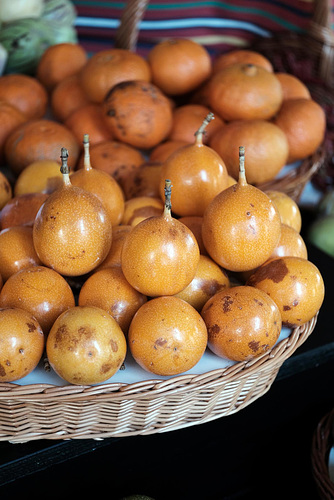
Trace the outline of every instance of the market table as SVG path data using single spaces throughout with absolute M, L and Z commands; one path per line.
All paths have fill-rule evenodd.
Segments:
M 75 493 L 101 492 L 105 486 L 110 499 L 120 500 L 123 496 L 135 493 L 150 495 L 154 500 L 177 499 L 191 499 L 220 500 L 238 498 L 278 498 L 284 494 L 286 498 L 318 498 L 315 483 L 312 476 L 311 455 L 312 434 L 320 418 L 334 406 L 334 345 L 332 321 L 332 310 L 334 286 L 334 270 L 333 259 L 308 242 L 309 259 L 317 265 L 324 278 L 326 289 L 325 298 L 314 332 L 282 366 L 271 388 L 265 395 L 235 414 L 183 429 L 154 435 L 112 438 L 102 440 L 80 439 L 55 442 L 43 440 L 17 444 L 0 441 L 0 485 L 4 494 L 27 492 L 50 495 L 63 494 L 69 488 L 75 487 Z M 306 212 L 303 216 L 305 232 L 308 224 Z

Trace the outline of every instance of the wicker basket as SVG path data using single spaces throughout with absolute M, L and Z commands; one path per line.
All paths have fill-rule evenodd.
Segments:
M 291 334 L 260 358 L 247 362 L 240 362 L 226 368 L 213 370 L 203 374 L 195 375 L 186 374 L 164 380 L 148 380 L 130 384 L 109 383 L 95 386 L 77 386 L 73 385 L 59 386 L 45 384 L 21 385 L 10 383 L 0 383 L 0 440 L 15 443 L 41 439 L 51 440 L 118 437 L 137 435 L 144 435 L 174 430 L 210 421 L 239 411 L 266 393 L 270 388 L 283 362 L 307 339 L 314 329 L 317 320 L 317 316 L 306 324 L 293 330 Z
M 321 498 L 327 500 L 334 500 L 334 484 L 329 475 L 329 467 L 328 463 L 330 450 L 334 444 L 334 434 L 333 430 L 334 416 L 334 410 L 332 410 L 321 419 L 316 428 L 313 436 L 311 457 L 313 472 L 313 476 L 316 483 L 317 489 Z
M 287 338 L 283 339 L 268 352 L 255 360 L 236 363 L 226 368 L 212 370 L 202 374 L 193 375 L 185 374 L 163 380 L 148 380 L 125 384 L 121 383 L 107 383 L 95 386 L 55 385 L 41 383 L 26 385 L 15 383 L 0 383 L 0 441 L 8 441 L 17 443 L 41 439 L 57 440 L 70 439 L 121 437 L 165 432 L 203 423 L 232 414 L 244 408 L 266 393 L 270 388 L 281 366 L 309 336 L 315 328 L 318 316 L 314 318 L 304 325 L 294 329 Z M 138 24 L 145 11 L 147 1 L 128 1 L 124 11 L 116 41 L 117 46 L 131 49 L 135 48 L 138 31 Z M 325 150 L 322 146 L 315 155 L 309 158 L 285 178 L 278 181 L 280 187 L 296 198 L 300 195 L 303 186 L 324 162 Z

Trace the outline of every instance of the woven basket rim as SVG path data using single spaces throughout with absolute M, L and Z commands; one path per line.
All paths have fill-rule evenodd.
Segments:
M 67 384 L 61 386 L 43 383 L 23 385 L 13 382 L 6 382 L 0 383 L 0 401 L 10 399 L 15 401 L 52 399 L 64 401 L 86 399 L 104 400 L 152 398 L 175 392 L 188 391 L 199 386 L 203 388 L 206 384 L 219 383 L 223 378 L 226 383 L 248 377 L 261 370 L 272 371 L 280 367 L 309 336 L 315 328 L 318 316 L 318 312 L 310 321 L 293 329 L 289 336 L 283 339 L 265 354 L 250 361 L 237 362 L 233 365 L 199 374 L 183 374 L 163 380 L 154 378 L 132 383 L 113 382 L 94 385 L 77 385 Z

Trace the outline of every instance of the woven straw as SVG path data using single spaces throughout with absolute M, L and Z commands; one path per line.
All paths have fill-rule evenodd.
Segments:
M 311 321 L 293 330 L 289 337 L 281 341 L 273 348 L 260 358 L 247 362 L 239 362 L 227 368 L 213 370 L 203 374 L 195 375 L 186 374 L 164 380 L 148 380 L 130 384 L 110 383 L 94 386 L 57 386 L 46 384 L 35 384 L 24 386 L 12 383 L 0 383 L 0 441 L 8 441 L 17 443 L 40 439 L 50 440 L 119 437 L 151 434 L 174 430 L 210 421 L 239 411 L 266 393 L 270 388 L 283 362 L 307 339 L 314 329 L 317 319 L 316 315 Z
M 318 491 L 320 498 L 327 500 L 334 500 L 334 484 L 330 479 L 328 466 L 329 454 L 331 449 L 334 444 L 333 424 L 334 420 L 334 409 L 322 418 L 318 424 L 313 436 L 312 445 L 312 452 L 311 456 L 313 471 L 313 475 Z
M 185 374 L 164 380 L 151 379 L 130 384 L 118 383 L 107 383 L 95 386 L 77 386 L 73 385 L 57 386 L 43 383 L 28 385 L 22 385 L 15 383 L 0 383 L 0 441 L 8 441 L 18 443 L 41 439 L 57 440 L 70 439 L 121 437 L 159 433 L 178 429 L 206 422 L 232 414 L 244 408 L 266 393 L 274 381 L 281 366 L 309 336 L 314 329 L 317 321 L 317 315 L 304 325 L 294 329 L 289 336 L 261 357 L 251 361 L 235 363 L 227 368 L 217 369 L 196 375 Z M 125 6 L 115 42 L 117 47 L 135 50 L 138 34 L 138 25 L 145 11 L 148 1 L 129 0 Z M 281 188 L 295 198 L 299 197 L 304 185 L 324 162 L 325 150 L 322 146 L 317 153 L 308 159 L 299 167 L 278 182 Z M 315 17 L 313 30 L 317 29 L 319 21 Z M 325 24 L 324 17 L 320 23 Z

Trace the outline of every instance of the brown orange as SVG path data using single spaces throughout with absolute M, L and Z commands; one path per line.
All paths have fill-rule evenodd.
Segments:
M 164 162 L 171 154 L 182 146 L 187 145 L 188 141 L 171 140 L 167 140 L 159 144 L 151 150 L 149 157 L 151 161 L 157 161 Z
M 50 95 L 50 104 L 53 115 L 55 118 L 63 122 L 68 117 L 77 109 L 85 105 L 90 103 L 90 101 L 80 84 L 78 73 L 65 78 L 56 85 Z
M 105 121 L 114 138 L 125 143 L 143 150 L 149 150 L 167 138 L 172 126 L 172 106 L 170 101 L 157 86 L 150 82 L 135 80 L 130 80 L 116 85 L 107 93 L 103 104 Z
M 147 161 L 145 162 L 132 172 L 129 175 L 123 182 L 123 187 L 125 198 L 128 199 L 140 196 L 151 196 L 157 198 L 160 196 L 159 186 L 162 166 L 162 162 Z
M 46 48 L 41 57 L 38 63 L 36 73 L 37 78 L 48 91 L 52 90 L 55 86 L 65 78 L 79 72 L 87 62 L 88 58 L 88 54 L 82 45 L 78 43 L 72 43 L 64 42 L 52 45 Z
M 132 146 L 116 140 L 111 140 L 93 145 L 90 149 L 90 157 L 92 165 L 96 168 L 105 171 L 114 177 L 119 183 L 122 188 L 123 186 L 123 182 L 131 172 L 140 166 L 145 160 L 144 154 L 138 149 Z M 81 153 L 78 163 L 77 168 L 83 168 L 84 164 L 84 152 Z
M 280 109 L 274 119 L 274 123 L 283 130 L 288 140 L 289 148 L 289 155 L 288 162 L 290 163 L 307 157 L 315 152 L 324 140 L 326 128 L 326 116 L 324 110 L 321 105 L 312 99 L 306 98 L 298 98 L 284 101 Z
M 209 84 L 209 98 L 210 108 L 222 118 L 227 121 L 235 120 L 264 119 L 270 119 L 276 114 L 280 107 L 283 99 L 283 93 L 281 85 L 274 73 L 267 70 L 262 67 L 251 64 L 238 63 L 229 66 L 219 71 L 211 77 Z
M 292 74 L 281 72 L 276 72 L 275 74 L 279 81 L 282 87 L 283 93 L 283 100 L 298 98 L 311 98 L 310 92 L 308 88 L 303 81 L 296 76 Z
M 247 152 L 246 169 L 247 180 L 251 184 L 259 184 L 273 179 L 281 170 L 285 166 L 288 159 L 289 151 L 289 147 L 287 138 L 283 130 L 273 123 L 267 120 L 236 120 L 225 125 L 214 134 L 209 144 L 221 157 L 225 163 L 229 175 L 236 179 L 238 178 L 239 164 L 239 145 L 244 146 Z
M 234 64 L 239 63 L 243 63 L 252 64 L 263 67 L 268 71 L 273 72 L 273 67 L 271 61 L 266 57 L 262 54 L 256 51 L 248 49 L 235 49 L 221 54 L 217 55 L 213 62 L 212 72 L 215 73 L 228 66 Z
M 102 102 L 108 92 L 112 87 L 120 82 L 131 80 L 136 80 L 151 81 L 151 71 L 148 63 L 145 58 L 127 49 L 112 48 L 100 51 L 92 55 L 80 72 L 80 82 L 89 99 L 93 102 Z
M 198 104 L 184 104 L 173 109 L 173 122 L 171 131 L 168 138 L 169 141 L 182 141 L 192 143 L 194 140 L 196 131 L 197 131 L 211 110 L 206 106 Z M 203 135 L 203 143 L 207 144 L 212 136 L 220 127 L 224 125 L 223 121 L 219 116 L 215 116 L 207 126 Z
M 202 84 L 211 74 L 212 66 L 210 54 L 204 46 L 190 39 L 182 38 L 173 38 L 156 43 L 152 48 L 148 54 L 148 61 L 150 65 L 152 73 L 152 81 L 166 94 L 172 96 L 184 94 L 192 91 Z
M 66 127 L 62 124 L 50 119 L 41 119 L 39 120 L 32 120 L 24 123 L 17 127 L 8 137 L 5 144 L 5 156 L 8 164 L 14 173 L 18 174 L 28 165 L 37 160 L 50 160 L 59 161 L 61 147 L 68 149 L 70 155 L 69 160 L 69 166 L 74 169 L 80 153 L 80 144 L 73 133 Z
M 5 142 L 10 133 L 19 125 L 27 121 L 26 117 L 22 112 L 7 101 L 0 100 L 0 121 L 1 125 L 0 134 L 0 164 L 3 165 L 4 163 L 4 148 Z
M 84 134 L 89 134 L 90 142 L 92 146 L 101 142 L 107 141 L 112 139 L 112 134 L 105 122 L 103 110 L 100 104 L 90 103 L 84 105 L 77 109 L 72 111 L 72 112 L 64 121 L 64 125 L 73 132 L 81 146 Z
M 22 74 L 16 74 L 8 74 L 0 76 L 0 93 L 1 99 L 11 104 L 24 114 L 29 120 L 39 119 L 43 117 L 47 111 L 48 101 L 48 93 L 42 84 L 33 76 Z

